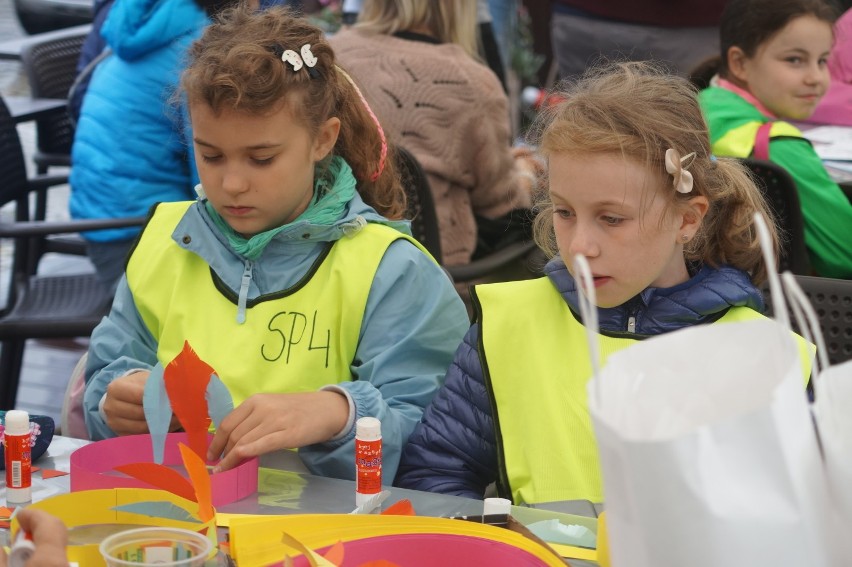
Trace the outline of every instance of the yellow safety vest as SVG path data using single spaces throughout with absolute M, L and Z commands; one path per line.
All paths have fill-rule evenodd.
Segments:
M 754 149 L 757 133 L 763 123 L 759 121 L 754 121 L 743 124 L 728 131 L 712 144 L 712 151 L 715 155 L 745 158 L 750 157 Z M 777 137 L 803 137 L 801 131 L 789 123 L 781 121 L 772 122 L 769 134 L 770 139 Z
M 588 500 L 601 503 L 604 497 L 596 442 L 589 412 L 586 387 L 592 373 L 584 327 L 547 277 L 531 280 L 475 286 L 473 295 L 479 313 L 480 331 L 479 351 L 486 384 L 491 400 L 498 455 L 498 492 L 516 503 L 534 503 L 563 500 Z M 646 337 L 625 333 L 609 333 L 599 335 L 602 364 L 615 352 L 631 345 Z M 729 322 L 756 319 L 765 317 L 748 307 L 733 307 L 716 322 Z M 806 377 L 810 372 L 808 344 L 799 338 L 799 346 L 803 353 L 803 372 Z
M 236 324 L 237 298 L 221 282 L 202 258 L 178 244 L 171 236 L 191 203 L 160 203 L 145 229 L 128 263 L 127 278 L 138 312 L 157 343 L 157 359 L 165 366 L 181 351 L 186 339 L 202 360 L 212 366 L 230 391 L 236 406 L 254 393 L 313 391 L 324 385 L 352 380 L 351 365 L 354 359 L 367 299 L 378 265 L 390 244 L 399 239 L 413 239 L 387 226 L 370 223 L 355 235 L 338 240 L 320 255 L 306 276 L 292 288 L 248 300 L 245 324 Z

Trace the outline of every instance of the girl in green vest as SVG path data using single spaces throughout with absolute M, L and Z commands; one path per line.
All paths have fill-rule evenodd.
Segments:
M 772 218 L 760 193 L 738 161 L 713 156 L 707 131 L 692 87 L 686 81 L 642 63 L 629 63 L 596 70 L 560 94 L 565 100 L 547 112 L 541 122 L 540 149 L 548 159 L 549 178 L 536 223 L 539 244 L 553 256 L 542 279 L 476 286 L 473 293 L 478 316 L 457 352 L 443 388 L 438 393 L 406 446 L 396 482 L 399 486 L 481 498 L 487 486 L 496 481 L 498 493 L 518 503 L 581 499 L 600 502 L 603 497 L 597 452 L 587 404 L 586 385 L 592 374 L 579 308 L 572 258 L 579 253 L 587 257 L 596 286 L 603 358 L 641 339 L 694 325 L 762 317 L 763 299 L 757 287 L 767 275 L 752 221 L 755 211 Z
M 223 420 L 210 447 L 209 459 L 225 454 L 217 468 L 228 469 L 244 458 L 293 447 L 313 473 L 344 478 L 354 478 L 354 422 L 364 415 L 378 418 L 382 425 L 385 473 L 393 475 L 404 443 L 439 385 L 468 324 L 465 308 L 441 267 L 408 235 L 408 223 L 401 220 L 406 202 L 380 125 L 318 29 L 278 7 L 260 13 L 240 8 L 225 12 L 192 47 L 182 82 L 191 120 L 195 155 L 202 183 L 197 201 L 159 204 L 135 246 L 109 315 L 93 333 L 86 374 L 85 418 L 93 439 L 147 432 L 142 390 L 150 375 L 174 360 L 186 341 L 217 373 L 234 398 L 235 410 Z
M 831 179 L 815 151 L 797 128 L 785 120 L 803 121 L 811 115 L 829 86 L 830 79 L 827 61 L 833 42 L 832 25 L 836 16 L 832 7 L 823 0 L 731 0 L 727 4 L 720 22 L 721 56 L 705 63 L 697 73 L 699 83 L 710 83 L 698 96 L 709 125 L 712 147 L 716 155 L 769 159 L 784 167 L 795 180 L 804 221 L 804 236 L 813 268 L 820 276 L 852 279 L 852 204 L 835 181 Z

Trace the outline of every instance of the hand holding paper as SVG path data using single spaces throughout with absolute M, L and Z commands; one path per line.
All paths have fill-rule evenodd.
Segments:
M 107 393 L 103 408 L 107 418 L 106 423 L 118 436 L 149 433 L 148 427 L 143 408 L 143 399 L 145 386 L 149 375 L 149 371 L 140 371 L 114 380 L 107 388 Z M 170 425 L 170 430 L 175 430 L 180 425 L 173 416 Z
M 347 422 L 349 411 L 348 401 L 343 395 L 329 391 L 285 394 L 258 394 L 251 396 L 223 420 L 209 448 L 208 460 L 215 460 L 224 450 L 225 456 L 213 471 L 218 472 L 232 468 L 244 459 L 287 448 L 295 448 L 327 441 L 339 432 Z

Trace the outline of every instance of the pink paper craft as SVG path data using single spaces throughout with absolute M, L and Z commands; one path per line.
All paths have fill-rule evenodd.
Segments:
M 120 475 L 114 471 L 115 467 L 140 462 L 153 462 L 151 435 L 134 435 L 103 440 L 82 447 L 73 452 L 70 459 L 70 486 L 72 492 L 94 489 L 115 488 L 150 488 L 150 485 L 136 479 Z M 257 493 L 259 460 L 253 458 L 230 470 L 210 475 L 212 487 L 213 506 L 222 506 Z M 183 433 L 172 433 L 167 436 L 163 465 L 184 467 L 177 443 L 187 443 L 187 435 Z
M 340 567 L 359 567 L 380 560 L 408 567 L 433 567 L 437 565 L 487 565 L 493 567 L 544 567 L 546 563 L 525 550 L 502 542 L 465 535 L 439 534 L 399 534 L 362 538 L 344 542 L 344 560 Z M 300 556 L 293 559 L 293 567 L 308 567 L 309 563 L 306 557 Z M 331 546 L 314 551 L 324 556 Z

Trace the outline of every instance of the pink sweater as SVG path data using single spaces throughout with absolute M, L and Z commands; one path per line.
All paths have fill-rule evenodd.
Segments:
M 846 11 L 834 26 L 835 41 L 829 60 L 829 68 L 831 76 L 831 85 L 813 114 L 807 121 L 817 123 L 852 126 L 852 9 Z
M 468 263 L 475 248 L 477 232 L 474 214 L 496 219 L 515 208 L 529 207 L 530 199 L 526 191 L 518 190 L 521 185 L 510 150 L 508 101 L 495 75 L 485 66 L 472 59 L 459 46 L 452 44 L 435 44 L 383 35 L 371 36 L 352 30 L 344 30 L 330 38 L 340 65 L 353 76 L 380 120 L 391 142 L 406 148 L 418 159 L 428 177 L 436 205 L 444 264 L 455 265 Z

